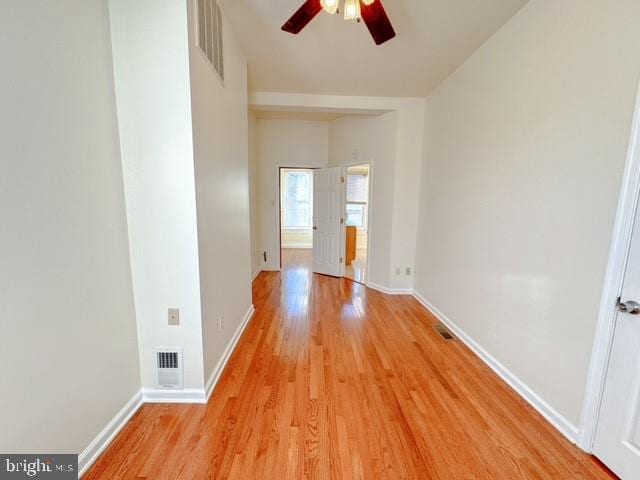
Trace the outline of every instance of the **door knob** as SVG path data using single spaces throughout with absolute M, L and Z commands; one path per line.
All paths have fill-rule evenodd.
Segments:
M 313 226 L 313 230 L 317 230 L 317 226 Z
M 618 311 L 634 315 L 640 315 L 640 303 L 632 300 L 627 301 L 623 303 L 620 298 L 618 298 L 617 307 Z

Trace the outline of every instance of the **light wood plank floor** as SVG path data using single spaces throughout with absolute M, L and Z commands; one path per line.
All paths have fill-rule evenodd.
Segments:
M 150 479 L 391 479 L 590 479 L 613 478 L 598 462 L 569 443 L 458 341 L 446 342 L 430 327 L 436 320 L 410 296 L 387 296 L 353 282 L 310 274 L 309 253 L 285 252 L 283 273 L 262 273 L 254 282 L 254 302 L 257 310 L 208 405 L 144 405 L 85 477 L 89 479 L 145 478 Z
M 351 265 L 347 265 L 345 268 L 345 276 L 350 279 L 362 283 L 366 283 L 367 252 L 366 248 L 357 248 L 356 251 L 356 258 L 352 261 Z

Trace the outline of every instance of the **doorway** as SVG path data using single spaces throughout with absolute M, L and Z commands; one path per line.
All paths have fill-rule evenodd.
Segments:
M 370 205 L 369 198 L 370 176 L 370 168 L 369 164 L 346 167 L 345 178 L 345 236 L 344 240 L 345 250 L 345 263 L 344 276 L 356 282 L 365 284 L 367 279 L 369 224 L 369 215 Z
M 597 328 L 582 415 L 579 445 L 596 456 L 622 478 L 640 478 L 640 302 L 640 186 L 640 93 L 637 98 L 630 145 L 627 158 L 603 291 Z
M 280 167 L 279 172 L 279 178 L 280 228 L 279 232 L 280 252 L 280 267 L 291 264 L 307 265 L 310 269 L 312 259 L 313 239 L 313 169 L 294 167 Z
M 622 478 L 640 478 L 640 248 L 640 217 L 636 208 L 630 245 L 621 289 L 616 304 L 615 323 L 600 409 L 596 428 L 593 453 Z
M 359 283 L 366 284 L 369 264 L 370 216 L 370 190 L 371 164 L 360 164 L 346 167 L 311 168 L 305 167 L 279 167 L 279 220 L 278 225 L 280 264 L 280 271 L 295 269 L 337 277 L 344 277 Z

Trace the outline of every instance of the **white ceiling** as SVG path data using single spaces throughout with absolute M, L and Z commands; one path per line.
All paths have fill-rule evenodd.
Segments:
M 221 0 L 225 12 L 246 54 L 249 66 L 249 88 L 255 91 L 374 96 L 426 96 L 521 8 L 529 0 L 384 0 L 385 7 L 398 35 L 383 46 L 375 46 L 364 24 L 344 21 L 341 17 L 321 13 L 297 36 L 281 31 L 280 27 L 305 0 Z

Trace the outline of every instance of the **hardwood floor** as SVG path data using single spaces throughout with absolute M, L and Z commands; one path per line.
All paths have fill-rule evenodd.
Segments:
M 345 266 L 345 277 L 360 283 L 366 283 L 366 278 L 367 256 L 366 249 L 359 248 L 361 249 L 356 249 L 356 258 L 352 261 L 351 265 Z
M 411 296 L 388 296 L 353 282 L 310 274 L 308 255 L 286 252 L 282 273 L 264 272 L 254 282 L 255 313 L 208 405 L 144 405 L 84 478 L 89 479 L 145 478 L 152 479 L 391 479 L 588 479 L 615 478 L 593 459 L 568 442 L 459 341 L 446 342 L 430 327 L 436 320 Z

